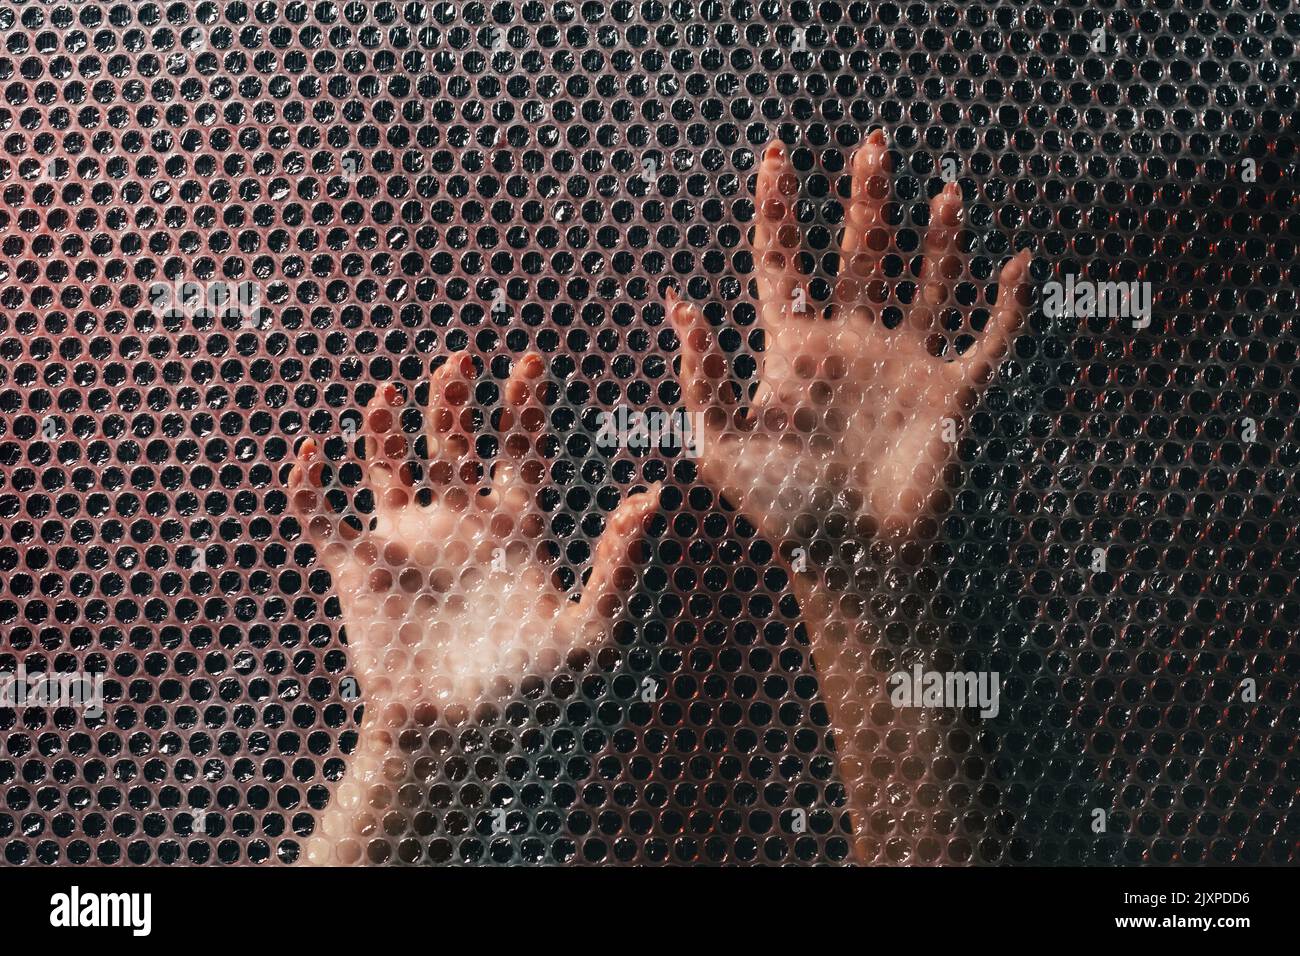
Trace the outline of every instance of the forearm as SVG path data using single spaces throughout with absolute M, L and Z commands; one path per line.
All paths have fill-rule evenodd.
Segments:
M 933 726 L 935 712 L 895 706 L 891 699 L 890 675 L 910 669 L 913 662 L 907 650 L 918 643 L 887 639 L 884 625 L 878 616 L 882 590 L 876 563 L 867 557 L 867 549 L 851 542 L 840 547 L 840 561 L 810 561 L 804 571 L 793 573 L 793 585 L 808 633 L 820 691 L 830 719 L 840 776 L 845 787 L 853 834 L 854 855 L 860 863 L 888 860 L 882 845 L 901 832 L 911 840 L 938 832 L 934 814 L 941 794 L 933 769 L 942 739 Z M 909 790 L 905 806 L 887 788 L 890 781 L 907 780 Z

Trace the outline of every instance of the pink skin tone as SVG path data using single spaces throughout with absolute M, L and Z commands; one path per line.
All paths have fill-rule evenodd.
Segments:
M 958 246 L 964 204 L 954 183 L 933 198 L 921 259 L 918 290 L 910 307 L 898 300 L 881 264 L 893 238 L 882 214 L 889 196 L 890 163 L 884 134 L 877 129 L 853 157 L 851 199 L 841 240 L 841 269 L 825 319 L 812 299 L 798 262 L 803 239 L 795 212 L 800 183 L 782 147 L 769 147 L 758 171 L 753 245 L 759 312 L 766 339 L 758 387 L 750 403 L 739 402 L 728 378 L 727 361 L 700 309 L 668 292 L 668 308 L 681 340 L 681 381 L 687 410 L 705 415 L 701 477 L 741 510 L 789 560 L 796 547 L 834 560 L 843 544 L 860 545 L 879 533 L 904 536 L 916 518 L 943 504 L 940 480 L 952 447 L 944 441 L 945 417 L 954 429 L 994 372 L 1026 315 L 1029 299 L 1027 249 L 1004 263 L 983 333 L 971 329 L 969 315 L 953 299 L 964 264 Z M 869 662 L 873 638 L 861 618 L 861 607 L 872 595 L 857 593 L 843 561 L 838 572 L 812 566 L 791 576 L 813 641 L 813 655 L 837 737 L 841 769 L 859 835 L 875 795 L 867 773 L 868 751 L 855 746 L 860 730 L 874 726 L 877 733 L 916 718 L 897 713 L 882 727 L 876 713 L 888 695 Z M 956 359 L 935 357 L 955 315 L 976 343 Z M 904 321 L 892 331 L 881 322 L 882 311 L 891 304 L 904 312 Z M 871 860 L 876 852 L 860 836 L 858 858 Z
M 603 639 L 633 583 L 642 524 L 655 508 L 658 488 L 628 498 L 608 520 L 581 602 L 573 605 L 554 584 L 540 545 L 543 523 L 534 501 L 545 471 L 535 445 L 545 417 L 538 393 L 544 382 L 541 357 L 528 354 L 515 367 L 505 389 L 502 454 L 482 496 L 467 410 L 475 371 L 470 359 L 448 361 L 433 375 L 426 414 L 431 505 L 416 504 L 406 441 L 398 422 L 403 399 L 392 385 L 380 391 L 365 412 L 366 481 L 376 500 L 374 528 L 360 533 L 339 521 L 320 494 L 324 464 L 312 440 L 304 441 L 289 480 L 293 504 L 338 589 L 351 647 L 350 658 L 368 706 L 357 754 L 307 850 L 308 863 L 357 862 L 364 853 L 364 836 L 382 827 L 382 796 L 409 779 L 408 761 L 397 741 L 402 729 L 487 700 L 507 700 L 521 677 L 556 670 L 575 648 L 592 648 Z M 819 537 L 833 523 L 850 542 L 884 531 L 900 534 L 932 507 L 949 449 L 941 433 L 944 418 L 960 421 L 1005 354 L 1028 309 L 1028 251 L 1004 264 L 988 323 L 966 354 L 951 360 L 934 357 L 963 267 L 957 247 L 963 202 L 954 185 L 933 198 L 914 303 L 899 303 L 880 265 L 892 241 L 884 216 L 890 173 L 885 137 L 876 130 L 852 159 L 852 196 L 841 241 L 841 268 L 828 318 L 821 318 L 797 264 L 803 237 L 794 213 L 799 180 L 780 146 L 769 148 L 759 168 L 754 246 L 758 303 L 767 342 L 759 386 L 751 403 L 739 404 L 728 386 L 726 363 L 700 310 L 668 292 L 669 311 L 682 343 L 681 377 L 687 410 L 705 415 L 701 476 L 734 503 L 789 557 L 794 546 L 816 553 Z M 831 715 L 862 861 L 877 858 L 862 824 L 876 800 L 866 772 L 871 748 L 856 743 L 886 693 L 867 661 L 872 648 L 858 609 L 867 598 L 823 568 L 792 575 L 813 641 L 814 658 Z M 906 310 L 902 326 L 889 331 L 879 318 L 889 304 Z M 918 721 L 896 713 L 875 734 Z
M 643 524 L 657 506 L 659 487 L 629 497 L 613 512 L 595 549 L 590 577 L 577 603 L 556 586 L 543 538 L 544 521 L 534 502 L 546 470 L 537 445 L 547 417 L 541 401 L 545 369 L 540 355 L 528 354 L 518 362 L 506 384 L 500 424 L 502 451 L 490 476 L 475 457 L 469 427 L 475 366 L 470 358 L 451 359 L 433 374 L 424 418 L 430 458 L 425 485 L 433 495 L 429 505 L 418 504 L 409 462 L 409 443 L 399 421 L 404 400 L 393 385 L 382 388 L 366 408 L 363 427 L 365 483 L 374 496 L 373 528 L 357 532 L 328 506 L 322 487 L 326 467 L 313 439 L 304 440 L 288 480 L 293 507 L 333 579 L 349 641 L 349 663 L 360 684 L 365 711 L 357 751 L 306 849 L 307 863 L 353 863 L 362 860 L 366 836 L 381 827 L 386 796 L 411 779 L 411 758 L 397 739 L 405 729 L 430 725 L 441 715 L 454 722 L 480 702 L 511 700 L 520 680 L 530 675 L 546 676 L 603 641 L 635 582 L 643 548 Z

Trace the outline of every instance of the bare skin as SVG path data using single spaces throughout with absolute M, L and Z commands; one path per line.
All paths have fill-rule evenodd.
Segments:
M 760 315 L 767 337 L 761 380 L 752 402 L 740 404 L 726 384 L 727 366 L 700 311 L 669 293 L 670 312 L 682 342 L 682 381 L 687 409 L 706 416 L 701 475 L 744 511 L 789 558 L 794 547 L 830 559 L 793 578 L 807 621 L 849 791 L 859 860 L 877 859 L 864 820 L 879 798 L 868 777 L 872 732 L 909 723 L 904 715 L 873 717 L 885 694 L 868 661 L 873 642 L 860 611 L 871 595 L 856 590 L 851 568 L 837 567 L 826 541 L 863 541 L 881 526 L 900 532 L 929 508 L 950 449 L 941 433 L 945 418 L 960 420 L 1000 362 L 1027 310 L 1027 252 L 1005 263 L 987 324 L 974 347 L 956 359 L 937 357 L 939 339 L 952 336 L 953 285 L 964 270 L 957 248 L 962 199 L 951 189 L 934 198 L 914 302 L 898 303 L 880 264 L 892 241 L 885 219 L 889 172 L 884 136 L 877 131 L 854 157 L 852 198 L 841 246 L 842 269 L 828 316 L 819 316 L 797 262 L 803 239 L 794 213 L 799 184 L 784 152 L 770 149 L 759 170 L 754 250 Z M 432 723 L 439 710 L 508 698 L 522 677 L 560 667 L 572 649 L 599 643 L 635 578 L 631 568 L 642 522 L 656 506 L 656 490 L 627 499 L 611 517 L 580 604 L 571 604 L 552 583 L 534 502 L 544 472 L 534 446 L 544 417 L 537 394 L 543 371 L 538 356 L 521 359 L 506 387 L 503 455 L 482 496 L 466 416 L 473 364 L 450 361 L 433 376 L 426 416 L 432 504 L 416 504 L 397 390 L 385 388 L 370 404 L 365 415 L 366 481 L 377 503 L 372 528 L 357 532 L 327 508 L 321 490 L 324 465 L 312 441 L 304 442 L 290 479 L 293 502 L 337 587 L 367 708 L 358 751 L 307 852 L 309 863 L 354 862 L 362 858 L 366 835 L 380 828 L 384 795 L 406 779 L 409 767 L 396 738 L 407 726 Z M 880 319 L 890 304 L 905 309 L 905 322 L 891 331 Z
M 604 638 L 635 582 L 644 522 L 657 505 L 658 488 L 629 497 L 613 512 L 595 550 L 590 577 L 577 603 L 556 586 L 535 496 L 546 473 L 537 444 L 546 419 L 540 396 L 546 370 L 540 356 L 531 353 L 519 361 L 506 384 L 500 428 L 503 451 L 490 475 L 474 457 L 469 418 L 474 366 L 470 358 L 451 359 L 433 374 L 425 420 L 430 459 L 427 468 L 428 505 L 417 501 L 407 441 L 399 420 L 404 401 L 394 386 L 383 387 L 364 411 L 365 483 L 374 496 L 374 515 L 359 517 L 366 530 L 359 530 L 333 511 L 325 497 L 326 465 L 312 439 L 304 441 L 288 478 L 292 504 L 335 584 L 350 644 L 350 661 L 366 706 L 357 751 L 306 849 L 307 863 L 355 863 L 362 859 L 367 836 L 378 829 L 389 794 L 410 777 L 409 757 L 397 739 L 406 728 L 426 726 L 486 701 L 511 700 L 520 680 L 531 675 L 544 676 L 564 666 L 574 651 L 595 646 Z
M 711 328 L 699 308 L 668 292 L 669 310 L 681 340 L 681 377 L 686 408 L 705 417 L 701 475 L 758 526 L 786 557 L 806 555 L 808 570 L 791 575 L 812 639 L 814 661 L 830 711 L 858 840 L 858 859 L 877 859 L 878 850 L 865 835 L 867 815 L 878 798 L 867 768 L 878 733 L 917 719 L 888 711 L 887 690 L 869 662 L 875 641 L 862 612 L 873 595 L 858 587 L 853 559 L 841 560 L 882 530 L 902 537 L 917 517 L 929 513 L 951 450 L 950 435 L 994 373 L 1025 316 L 1029 300 L 1027 249 L 1004 263 L 985 329 L 977 333 L 953 292 L 965 266 L 958 248 L 963 201 L 955 184 L 933 198 L 915 295 L 910 305 L 898 299 L 881 263 L 893 243 L 884 212 L 890 192 L 886 137 L 877 129 L 853 158 L 851 200 L 841 241 L 841 269 L 826 316 L 818 312 L 798 263 L 803 239 L 795 213 L 800 184 L 783 148 L 769 147 L 758 173 L 753 246 L 760 317 L 767 338 L 759 384 L 751 402 L 740 402 Z M 954 357 L 952 329 L 959 318 L 960 332 L 977 337 L 965 354 Z M 881 318 L 890 305 L 904 312 L 904 321 L 890 330 Z

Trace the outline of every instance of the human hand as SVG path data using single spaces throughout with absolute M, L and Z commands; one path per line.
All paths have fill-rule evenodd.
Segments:
M 558 670 L 576 649 L 593 647 L 604 638 L 635 581 L 642 523 L 658 504 L 657 488 L 628 497 L 611 515 L 595 549 L 590 577 L 578 602 L 571 601 L 554 582 L 536 495 L 547 473 L 539 447 L 546 415 L 541 396 L 545 369 L 541 357 L 531 353 L 519 361 L 506 384 L 499 424 L 502 453 L 491 470 L 475 457 L 471 401 L 476 373 L 472 359 L 453 357 L 433 374 L 424 421 L 430 459 L 427 470 L 428 503 L 420 501 L 407 436 L 402 427 L 404 400 L 393 384 L 381 389 L 364 411 L 364 484 L 374 498 L 372 515 L 336 514 L 326 494 L 327 465 L 313 439 L 304 440 L 288 480 L 292 504 L 334 583 L 366 709 L 357 750 L 307 852 L 310 863 L 357 862 L 363 853 L 361 837 L 376 825 L 374 808 L 408 776 L 407 755 L 396 743 L 400 732 L 413 725 L 428 726 L 447 708 L 469 708 L 482 701 L 511 699 L 521 679 Z
M 798 179 L 782 147 L 769 147 L 758 174 L 753 245 L 760 316 L 766 339 L 759 384 L 751 402 L 740 402 L 728 387 L 726 361 L 700 309 L 668 293 L 670 311 L 682 343 L 682 381 L 686 408 L 705 417 L 702 476 L 736 504 L 775 542 L 804 544 L 822 530 L 833 511 L 850 521 L 868 520 L 901 528 L 926 510 L 950 451 L 944 423 L 972 408 L 979 389 L 988 382 L 1024 317 L 1028 303 L 1028 250 L 1012 258 L 1001 268 L 996 299 L 987 303 L 989 320 L 970 348 L 958 356 L 955 341 L 977 334 L 970 323 L 975 308 L 958 305 L 954 289 L 964 270 L 959 247 L 962 206 L 959 188 L 951 184 L 930 202 L 930 223 L 918 263 L 919 284 L 910 304 L 901 301 L 883 265 L 894 244 L 886 214 L 890 169 L 885 136 L 877 129 L 852 161 L 852 189 L 840 251 L 840 271 L 826 319 L 815 307 L 799 262 L 802 238 L 796 215 Z M 884 320 L 890 307 L 902 313 L 903 320 L 891 329 Z
M 668 293 L 669 310 L 681 341 L 681 377 L 685 407 L 703 424 L 699 464 L 701 476 L 752 521 L 784 555 L 809 633 L 821 694 L 827 705 L 853 822 L 855 855 L 863 863 L 895 858 L 869 820 L 897 815 L 897 799 L 879 788 L 878 766 L 906 755 L 912 768 L 926 768 L 941 739 L 921 711 L 899 711 L 891 706 L 885 679 L 900 659 L 891 652 L 876 656 L 881 644 L 870 610 L 879 597 L 860 563 L 868 542 L 881 528 L 900 534 L 934 504 L 960 416 L 970 410 L 1006 352 L 1029 307 L 1027 250 L 1003 264 L 981 336 L 972 325 L 976 307 L 957 303 L 957 284 L 965 270 L 959 250 L 962 202 L 955 184 L 937 195 L 930 204 L 930 224 L 914 266 L 919 285 L 907 302 L 886 270 L 886 257 L 897 252 L 889 221 L 889 162 L 884 135 L 876 130 L 853 158 L 851 199 L 841 242 L 839 273 L 825 318 L 815 306 L 799 262 L 803 242 L 796 214 L 798 180 L 782 148 L 770 147 L 758 170 L 754 246 L 759 315 L 766 336 L 759 381 L 751 402 L 742 401 L 715 335 L 700 309 Z M 917 770 L 917 793 L 937 791 L 926 770 Z M 934 813 L 936 802 L 917 798 L 924 818 Z M 942 830 L 942 825 L 917 823 L 909 810 L 909 828 Z

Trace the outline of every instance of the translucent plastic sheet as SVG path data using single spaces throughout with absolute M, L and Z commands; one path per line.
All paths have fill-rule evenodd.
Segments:
M 625 3 L 3 2 L 0 30 L 0 671 L 10 674 L 0 706 L 0 842 L 8 865 L 210 863 L 646 863 L 1084 864 L 1293 862 L 1297 836 L 1296 243 L 1296 14 L 1287 2 Z

